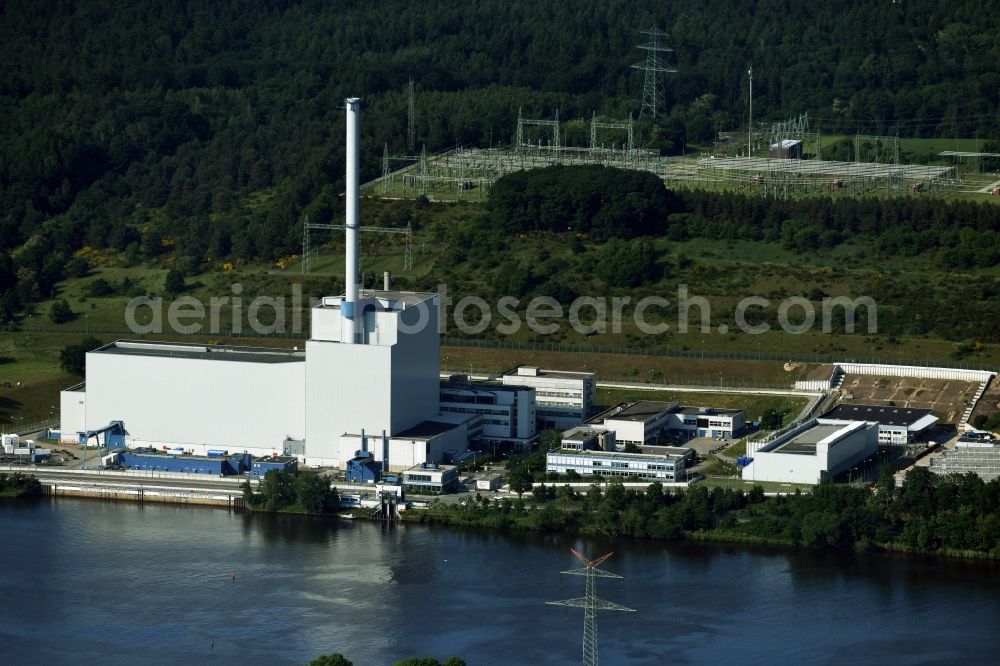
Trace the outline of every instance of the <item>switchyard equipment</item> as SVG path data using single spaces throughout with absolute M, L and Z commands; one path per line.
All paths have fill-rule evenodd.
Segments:
M 772 125 L 769 142 L 771 146 L 787 141 L 800 141 L 803 152 L 808 152 L 817 159 L 821 159 L 822 152 L 821 133 L 817 131 L 811 131 L 809 122 L 808 113 L 784 121 L 776 122 Z
M 783 196 L 836 189 L 844 189 L 856 194 L 881 190 L 900 192 L 905 191 L 906 185 L 915 182 L 926 183 L 929 189 L 934 190 L 957 185 L 956 167 L 790 159 L 738 158 L 704 158 L 697 160 L 697 168 L 702 180 L 735 185 L 741 188 L 755 189 L 772 196 Z
M 347 225 L 314 223 L 310 223 L 307 215 L 303 223 L 303 243 L 300 267 L 303 275 L 309 274 L 312 267 L 312 262 L 318 251 L 312 247 L 311 232 L 318 231 L 347 230 Z M 412 225 L 408 221 L 407 226 L 403 228 L 367 225 L 362 229 L 367 232 L 386 234 L 403 235 L 405 240 L 404 265 L 404 270 L 413 270 Z M 360 258 L 358 268 L 360 269 Z
M 554 120 L 536 119 L 528 119 L 523 117 L 522 110 L 519 106 L 517 127 L 516 131 L 515 150 L 520 151 L 524 148 L 533 145 L 525 141 L 525 128 L 532 126 L 536 126 L 550 129 L 552 133 L 551 140 L 547 146 L 558 152 L 561 145 L 560 134 L 559 114 L 557 109 Z M 540 139 L 538 148 L 542 147 Z
M 546 604 L 579 608 L 584 608 L 584 622 L 582 664 L 586 666 L 594 666 L 598 665 L 597 610 L 632 612 L 636 610 L 596 597 L 596 578 L 622 579 L 623 577 L 597 567 L 611 557 L 613 552 L 591 560 L 572 548 L 571 553 L 585 566 L 581 568 L 563 571 L 562 574 L 586 576 L 585 597 L 546 602 Z

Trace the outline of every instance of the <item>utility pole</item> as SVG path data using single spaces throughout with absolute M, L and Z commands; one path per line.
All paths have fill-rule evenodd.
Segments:
M 611 557 L 613 552 L 592 560 L 571 548 L 572 554 L 585 565 L 581 568 L 560 572 L 569 575 L 580 575 L 586 577 L 585 597 L 546 602 L 547 605 L 558 605 L 584 609 L 584 624 L 582 666 L 598 666 L 597 610 L 607 610 L 631 612 L 636 610 L 596 597 L 596 578 L 604 578 L 623 579 L 618 575 L 598 568 L 598 566 Z
M 752 157 L 752 79 L 752 66 L 748 69 L 749 81 L 749 111 L 748 134 L 748 158 Z

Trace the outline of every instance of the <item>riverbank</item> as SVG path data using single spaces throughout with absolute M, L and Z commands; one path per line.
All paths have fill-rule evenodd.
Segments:
M 829 484 L 818 485 L 813 492 L 767 497 L 761 488 L 710 488 L 698 485 L 683 490 L 665 488 L 655 483 L 643 488 L 627 487 L 617 480 L 602 488 L 592 487 L 584 494 L 569 486 L 551 487 L 540 485 L 522 498 L 490 499 L 476 494 L 461 502 L 434 501 L 426 508 L 411 507 L 399 514 L 401 522 L 612 537 L 627 536 L 648 540 L 763 544 L 801 550 L 876 551 L 968 559 L 1000 559 L 1000 517 L 994 509 L 1000 505 L 1000 481 L 985 482 L 973 475 L 937 476 L 923 469 L 912 471 L 900 489 L 895 487 L 891 475 L 881 479 L 875 489 Z M 342 512 L 336 491 L 317 474 L 302 472 L 262 482 L 255 492 L 244 483 L 205 479 L 179 480 L 100 479 L 46 480 L 38 492 L 59 496 L 218 506 L 234 510 L 332 517 Z M 366 519 L 366 511 L 347 512 Z
M 401 519 L 410 522 L 607 536 L 624 536 L 663 541 L 704 541 L 772 545 L 804 550 L 879 551 L 952 558 L 1000 559 L 1000 518 L 995 510 L 1000 503 L 1000 481 L 985 483 L 974 475 L 939 476 L 922 469 L 911 472 L 901 488 L 896 489 L 891 474 L 885 474 L 874 489 L 825 483 L 808 492 L 766 498 L 759 487 L 745 494 L 742 489 L 694 487 L 677 493 L 652 483 L 644 492 L 613 483 L 604 489 L 594 488 L 584 495 L 562 486 L 558 490 L 538 488 L 526 499 L 481 500 L 457 505 L 433 504 L 425 510 L 408 510 Z
M 0 499 L 16 499 L 40 495 L 42 494 L 42 487 L 40 483 L 36 478 L 18 473 L 10 474 L 4 473 L 0 473 Z

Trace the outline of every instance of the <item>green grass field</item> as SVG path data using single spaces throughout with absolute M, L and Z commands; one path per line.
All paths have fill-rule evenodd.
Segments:
M 665 277 L 639 294 L 610 289 L 583 267 L 569 277 L 577 294 L 606 298 L 654 294 L 668 298 L 672 305 L 648 320 L 672 325 L 666 333 L 654 336 L 642 332 L 626 308 L 620 329 L 589 335 L 560 320 L 556 334 L 538 335 L 524 326 L 512 336 L 499 335 L 491 326 L 482 335 L 492 347 L 444 346 L 441 365 L 447 370 L 499 372 L 520 364 L 596 372 L 605 380 L 694 385 L 789 386 L 821 361 L 860 358 L 922 363 L 962 361 L 988 366 L 1000 364 L 1000 345 L 978 345 L 974 354 L 955 357 L 960 343 L 931 336 L 916 337 L 812 332 L 797 335 L 773 331 L 759 335 L 742 334 L 732 324 L 736 300 L 746 295 L 763 296 L 776 304 L 786 297 L 814 293 L 857 297 L 891 279 L 894 291 L 912 299 L 958 293 L 986 277 L 1000 276 L 1000 266 L 966 273 L 921 256 L 891 258 L 873 266 L 864 247 L 849 243 L 824 252 L 795 253 L 775 243 L 710 240 L 671 241 L 663 238 L 653 241 Z M 52 301 L 41 302 L 23 322 L 25 331 L 0 333 L 0 416 L 46 417 L 57 399 L 57 390 L 78 380 L 59 369 L 59 352 L 89 333 L 104 341 L 134 336 L 126 327 L 125 306 L 133 296 L 162 297 L 169 256 L 131 267 L 113 253 L 103 254 L 89 275 L 60 282 L 56 299 L 66 299 L 76 319 L 56 326 L 48 317 Z M 380 286 L 383 270 L 393 272 L 395 288 L 436 291 L 440 274 L 454 273 L 448 289 L 451 296 L 478 295 L 494 303 L 493 272 L 500 261 L 511 260 L 533 268 L 554 262 L 577 266 L 566 238 L 557 234 L 538 234 L 510 239 L 504 256 L 444 266 L 450 229 L 483 214 L 479 203 L 434 204 L 366 199 L 363 206 L 368 223 L 398 227 L 408 219 L 414 224 L 413 270 L 404 269 L 402 236 L 365 234 L 362 269 L 370 286 Z M 187 278 L 186 295 L 209 304 L 212 298 L 232 297 L 238 289 L 245 304 L 260 295 L 283 298 L 288 340 L 225 337 L 232 323 L 232 307 L 219 307 L 219 334 L 202 329 L 200 342 L 278 346 L 299 345 L 308 334 L 308 298 L 342 291 L 343 237 L 338 233 L 316 235 L 312 246 L 319 249 L 310 275 L 301 275 L 299 262 L 292 257 L 281 267 L 272 262 L 213 269 Z M 685 334 L 675 329 L 678 285 L 687 284 L 691 295 L 707 297 L 711 307 L 711 329 L 703 333 L 696 324 Z M 105 297 L 88 296 L 90 286 L 101 277 L 120 293 Z M 291 310 L 296 284 L 301 290 L 300 311 Z M 618 350 L 626 353 L 568 351 L 578 347 Z M 151 339 L 193 339 L 170 334 L 149 335 Z M 644 350 L 673 352 L 676 356 L 644 355 Z M 23 384 L 19 391 L 1 388 L 5 382 Z M 786 371 L 783 361 L 793 359 L 802 362 Z M 291 330 L 295 315 L 302 315 L 299 330 Z M 120 290 L 126 277 L 133 284 L 126 294 Z M 458 334 L 453 319 L 445 335 Z M 268 310 L 263 311 L 262 323 L 270 323 Z M 731 331 L 720 333 L 719 325 L 728 325 Z M 171 300 L 164 298 L 164 316 Z M 733 358 L 710 358 L 725 353 Z

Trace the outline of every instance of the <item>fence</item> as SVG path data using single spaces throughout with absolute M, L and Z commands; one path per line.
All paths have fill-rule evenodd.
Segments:
M 855 357 L 845 361 L 832 354 L 799 354 L 783 352 L 719 351 L 684 349 L 671 349 L 664 347 L 637 347 L 536 342 L 500 339 L 441 337 L 441 345 L 451 347 L 518 350 L 539 352 L 596 353 L 627 356 L 744 361 L 771 361 L 819 364 L 839 362 L 843 365 L 854 364 L 947 368 L 993 372 L 995 367 L 986 363 L 968 362 L 943 362 L 938 360 L 873 357 Z M 216 333 L 201 333 L 188 336 L 170 332 L 142 335 L 136 334 L 126 326 L 78 327 L 62 327 L 28 324 L 2 329 L 9 332 L 105 335 L 136 339 L 180 339 L 189 338 L 303 340 L 308 337 L 308 331 L 276 333 L 262 333 L 245 330 L 235 332 L 231 329 L 223 329 Z
M 773 361 L 815 364 L 837 363 L 841 365 L 856 364 L 946 368 L 992 372 L 991 367 L 984 363 L 944 363 L 936 361 L 871 357 L 856 357 L 842 363 L 837 356 L 825 354 L 805 354 L 740 351 L 683 350 L 660 347 L 635 347 L 534 342 L 524 342 L 509 340 L 443 337 L 441 341 L 442 346 L 492 349 L 504 349 L 543 352 L 596 353 L 643 357 L 655 357 L 744 361 Z
M 19 417 L 13 416 L 9 422 L 12 427 L 10 429 L 14 431 L 17 435 L 22 436 L 42 431 L 48 431 L 49 429 L 58 427 L 58 419 L 53 417 L 48 417 L 31 421 L 25 421 Z M 7 427 L 0 422 L 0 431 Z

